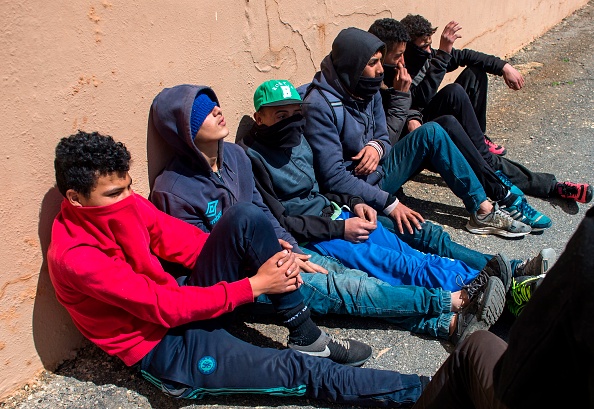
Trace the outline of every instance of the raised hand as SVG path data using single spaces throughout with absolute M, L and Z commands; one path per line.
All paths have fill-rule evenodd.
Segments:
M 458 32 L 462 27 L 456 21 L 451 21 L 445 26 L 440 39 L 440 44 L 439 49 L 448 53 L 451 53 L 454 43 L 457 39 L 462 37 Z

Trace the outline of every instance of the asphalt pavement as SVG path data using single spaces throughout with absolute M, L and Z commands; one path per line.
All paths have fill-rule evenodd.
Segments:
M 508 157 L 534 170 L 555 174 L 560 181 L 567 180 L 594 183 L 594 67 L 594 0 L 512 57 L 509 61 L 524 73 L 527 85 L 520 91 L 509 91 L 501 78 L 491 76 L 488 118 L 488 135 L 508 149 Z M 91 344 L 79 351 L 77 358 L 67 362 L 54 372 L 45 371 L 39 378 L 0 403 L 0 408 L 192 408 L 196 407 L 245 408 L 272 406 L 282 408 L 343 407 L 304 399 L 261 396 L 238 396 L 209 398 L 203 401 L 187 401 L 168 398 L 123 365 L 118 359 L 109 357 Z M 405 204 L 421 212 L 427 218 L 443 225 L 455 240 L 469 247 L 488 253 L 503 253 L 512 258 L 525 258 L 535 255 L 541 248 L 552 247 L 560 254 L 590 205 L 555 199 L 530 199 L 530 204 L 553 219 L 553 226 L 542 234 L 528 236 L 520 240 L 507 240 L 492 236 L 476 236 L 465 231 L 464 226 L 468 217 L 459 199 L 453 196 L 437 175 L 424 173 L 404 186 Z M 453 347 L 447 342 L 411 334 L 379 320 L 338 317 L 317 317 L 316 322 L 332 334 L 363 340 L 374 348 L 374 357 L 364 367 L 397 370 L 401 372 L 432 375 L 447 357 Z M 259 345 L 283 348 L 287 330 L 267 323 L 246 323 L 233 329 L 241 336 Z M 507 315 L 498 322 L 494 331 L 504 337 L 513 319 Z

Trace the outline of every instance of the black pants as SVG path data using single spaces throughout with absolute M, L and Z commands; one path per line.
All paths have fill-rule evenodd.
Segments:
M 483 134 L 486 132 L 486 122 L 488 79 L 487 73 L 482 69 L 471 66 L 465 68 L 455 81 L 455 83 L 460 85 L 465 91 L 468 96 L 481 130 L 482 130 Z
M 288 349 L 280 350 L 257 347 L 237 339 L 224 329 L 225 320 L 215 319 L 193 323 L 171 329 L 153 350 L 140 361 L 140 370 L 143 376 L 171 396 L 192 399 L 225 394 L 266 394 L 278 396 L 301 396 L 357 405 L 398 407 L 413 404 L 421 393 L 420 378 L 416 375 L 405 375 L 390 371 L 349 367 L 337 364 L 328 359 L 313 357 Z M 252 204 L 237 204 L 227 211 L 215 226 L 200 255 L 193 273 L 188 281 L 189 285 L 208 286 L 220 281 L 235 281 L 255 272 L 268 258 L 281 249 L 270 222 L 261 210 Z M 295 302 L 303 302 L 299 291 L 277 296 L 273 302 L 277 308 L 291 306 Z
M 568 243 L 564 252 L 544 280 L 512 327 L 508 345 L 493 334 L 485 332 L 477 332 L 460 345 L 439 370 L 416 404 L 414 408 L 487 408 L 594 407 L 594 290 L 594 208 L 590 210 Z
M 487 165 L 494 171 L 502 171 L 516 186 L 529 195 L 539 197 L 550 197 L 557 181 L 554 175 L 547 173 L 533 172 L 520 164 L 502 157 L 492 154 L 484 142 L 484 131 L 481 127 L 471 100 L 464 87 L 457 83 L 446 85 L 436 94 L 426 107 L 422 110 L 424 121 L 432 121 L 443 115 L 454 115 L 467 135 L 462 135 L 458 132 L 455 142 L 460 150 L 463 150 L 461 141 L 467 136 Z M 462 72 L 474 72 L 477 70 L 468 68 Z M 470 164 L 474 159 L 470 156 L 465 156 Z M 468 78 L 472 74 L 467 74 L 462 78 Z M 487 190 L 487 185 L 484 185 L 486 192 L 491 196 Z M 466 81 L 467 86 L 473 81 Z M 480 91 L 475 95 L 483 95 Z M 471 146 L 466 141 L 465 146 Z M 494 196 L 490 198 L 497 200 Z
M 493 200 L 498 201 L 502 199 L 507 195 L 508 189 L 501 181 L 495 173 L 493 169 L 484 159 L 478 151 L 468 135 L 457 119 L 451 115 L 443 115 L 432 120 L 441 125 L 448 134 L 450 138 L 458 148 L 465 158 L 473 170 L 488 196 Z

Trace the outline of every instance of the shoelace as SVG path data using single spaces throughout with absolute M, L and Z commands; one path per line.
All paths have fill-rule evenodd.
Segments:
M 527 304 L 518 305 L 513 302 L 513 300 L 509 299 L 508 302 L 508 308 L 511 313 L 516 317 L 520 315 L 524 308 Z
M 561 190 L 560 194 L 564 196 L 573 196 L 578 194 L 579 193 L 578 188 L 577 186 L 566 184 L 568 183 L 562 183 L 561 185 L 560 183 Z
M 535 278 L 524 281 L 518 284 L 515 280 L 513 282 L 511 294 L 514 301 L 516 305 L 520 306 L 526 303 L 531 299 L 532 291 L 532 283 L 536 282 L 540 278 L 536 277 Z
M 521 200 L 520 205 L 519 203 L 518 208 L 527 218 L 532 219 L 536 216 L 537 212 L 536 210 L 529 205 L 525 198 L 522 197 Z
M 329 335 L 330 341 L 336 344 L 337 344 L 347 350 L 350 348 L 350 344 L 348 340 L 344 340 L 336 338 L 332 335 Z
M 513 184 L 509 178 L 505 174 L 500 171 L 496 171 L 495 173 L 504 185 L 509 189 L 513 186 Z
M 486 285 L 489 277 L 488 273 L 480 272 L 475 279 L 468 284 L 463 287 L 467 292 L 469 300 L 472 300 L 481 288 Z
M 496 207 L 494 213 L 494 214 L 499 216 L 508 221 L 512 224 L 515 220 L 510 214 L 503 210 L 498 207 Z
M 511 290 L 511 298 L 508 302 L 508 307 L 511 313 L 516 316 L 519 316 L 531 298 L 532 294 L 532 283 L 538 280 L 538 278 L 534 278 L 523 282 L 518 284 L 514 278 Z

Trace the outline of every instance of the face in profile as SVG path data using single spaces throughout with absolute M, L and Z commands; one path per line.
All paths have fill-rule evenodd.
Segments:
M 257 124 L 260 125 L 271 126 L 282 120 L 290 117 L 294 115 L 302 113 L 301 104 L 289 104 L 291 105 L 277 106 L 266 106 L 262 107 L 259 111 L 254 114 L 254 118 Z
M 362 77 L 374 78 L 378 77 L 382 75 L 384 71 L 381 63 L 382 55 L 381 51 L 377 51 L 370 59 L 367 64 L 362 73 Z
M 422 49 L 425 51 L 429 52 L 431 51 L 432 37 L 433 36 L 423 36 L 419 37 L 413 41 L 413 44 Z
M 88 197 L 86 197 L 72 189 L 70 189 L 66 192 L 66 196 L 70 203 L 76 207 L 95 207 L 111 205 L 127 198 L 132 194 L 132 180 L 128 172 L 123 173 L 113 172 L 106 175 L 99 176 L 95 185 Z
M 399 63 L 405 65 L 404 57 L 404 53 L 406 49 L 406 42 L 400 42 L 394 44 L 386 54 L 383 63 L 396 66 Z
M 229 131 L 226 125 L 225 119 L 222 113 L 222 109 L 218 106 L 215 106 L 211 112 L 207 116 L 196 134 L 194 141 L 201 143 L 222 140 L 229 135 Z

